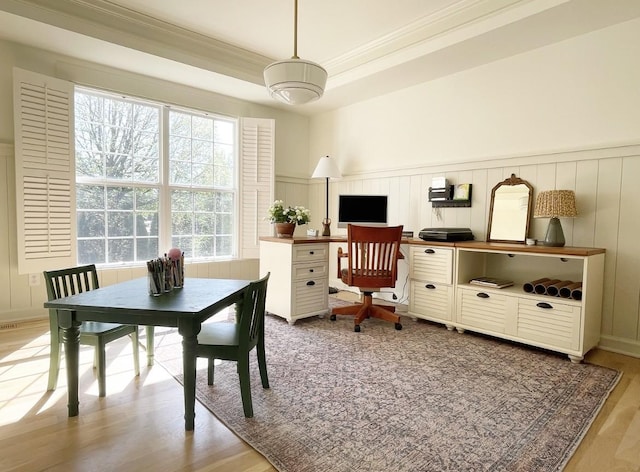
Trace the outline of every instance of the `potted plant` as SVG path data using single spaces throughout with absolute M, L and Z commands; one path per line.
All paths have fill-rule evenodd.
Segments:
M 295 229 L 295 225 L 300 225 L 307 224 L 310 220 L 310 211 L 302 206 L 289 206 L 285 207 L 282 200 L 276 200 L 270 207 L 268 211 L 269 213 L 268 220 L 275 225 L 277 237 L 284 238 L 291 238 Z

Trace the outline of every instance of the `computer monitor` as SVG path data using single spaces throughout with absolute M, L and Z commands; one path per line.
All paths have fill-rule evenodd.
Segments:
M 349 223 L 354 224 L 370 226 L 387 226 L 387 195 L 339 195 L 338 223 L 338 228 L 346 228 Z

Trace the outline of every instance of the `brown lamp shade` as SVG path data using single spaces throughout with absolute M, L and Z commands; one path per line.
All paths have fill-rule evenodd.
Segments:
M 537 196 L 534 212 L 534 217 L 560 218 L 569 217 L 577 217 L 575 194 L 573 190 L 551 190 L 540 192 Z

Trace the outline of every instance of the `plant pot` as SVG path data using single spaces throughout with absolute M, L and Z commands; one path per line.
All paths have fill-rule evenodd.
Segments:
M 278 238 L 292 238 L 296 225 L 293 223 L 275 223 L 276 234 Z

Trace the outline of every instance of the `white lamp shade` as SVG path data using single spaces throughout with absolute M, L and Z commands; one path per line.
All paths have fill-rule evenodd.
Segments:
M 323 94 L 327 78 L 327 71 L 319 65 L 313 62 L 295 58 L 275 62 L 267 66 L 264 70 L 264 80 L 270 95 L 275 99 L 288 104 L 295 105 L 304 104 L 319 99 Z
M 341 177 L 341 173 L 336 164 L 329 156 L 325 156 L 320 159 L 312 175 L 312 178 L 337 178 Z

